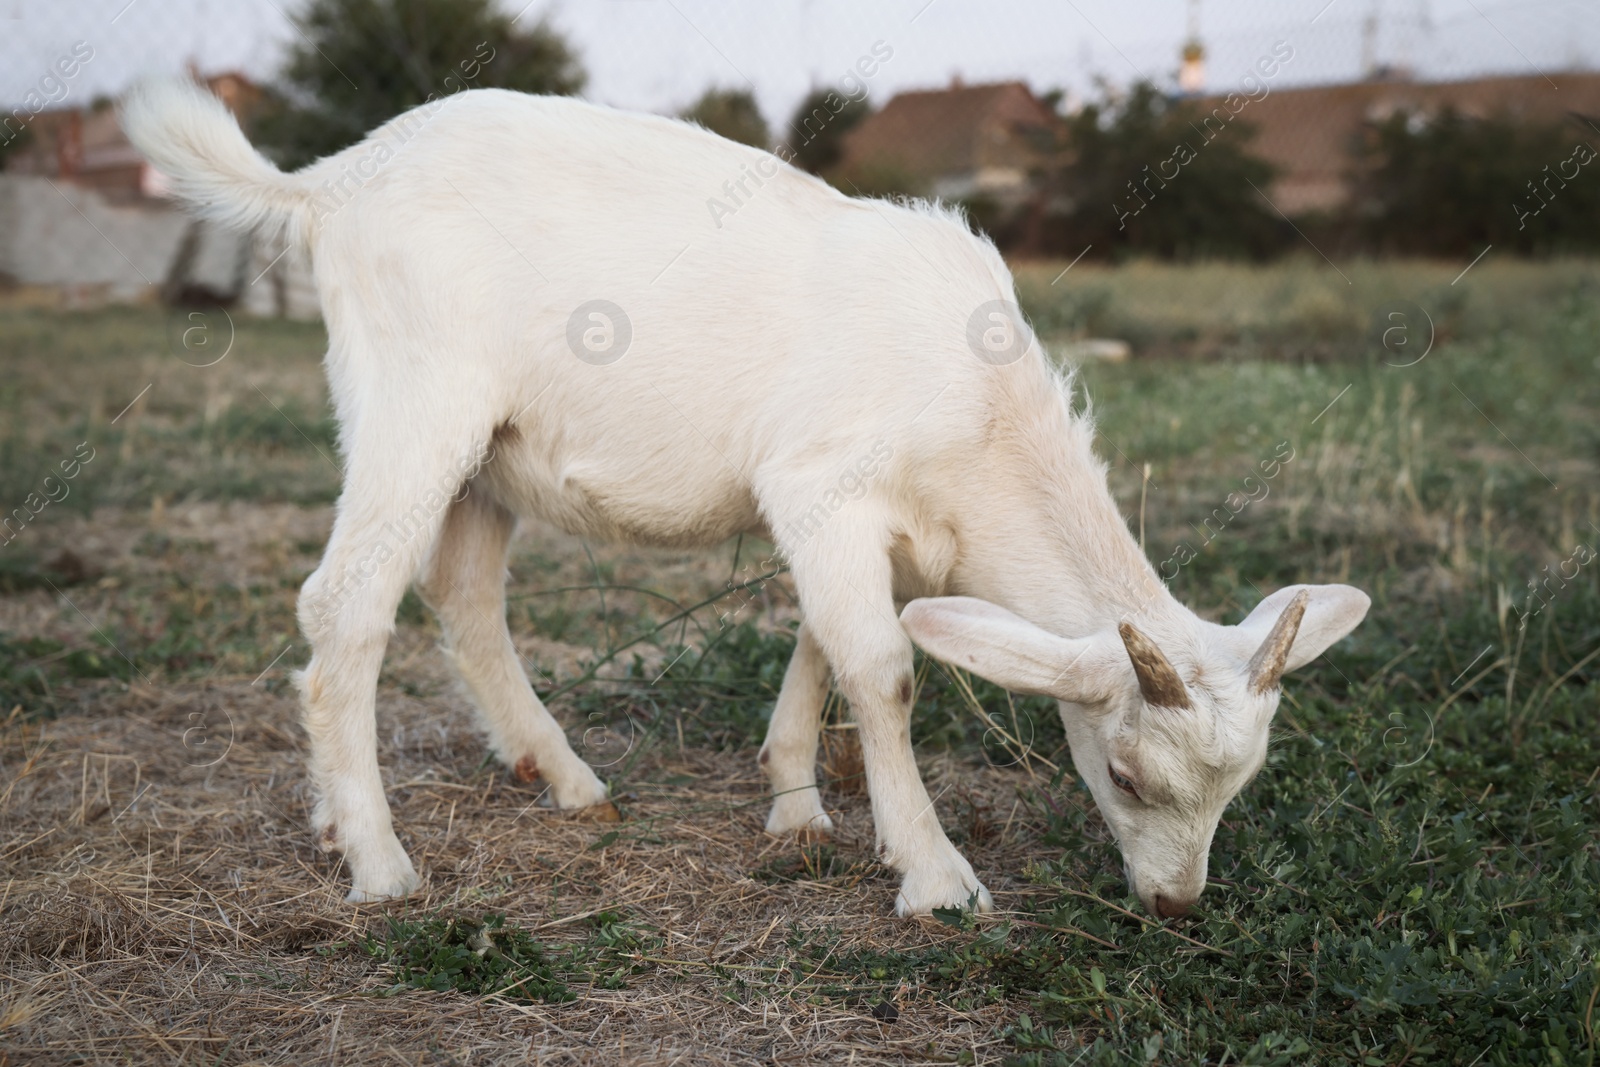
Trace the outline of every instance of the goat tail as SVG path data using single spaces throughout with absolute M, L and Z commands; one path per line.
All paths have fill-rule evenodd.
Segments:
M 191 80 L 166 78 L 144 81 L 131 91 L 120 108 L 120 124 L 135 147 L 170 181 L 173 191 L 204 217 L 239 230 L 260 230 L 304 246 L 309 237 L 313 193 L 305 176 L 282 172 L 249 143 L 234 117 L 219 99 Z

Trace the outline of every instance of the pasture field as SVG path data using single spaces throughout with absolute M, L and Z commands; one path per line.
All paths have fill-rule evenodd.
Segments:
M 491 762 L 437 650 L 438 626 L 411 594 L 402 605 L 379 690 L 381 758 L 400 836 L 428 880 L 425 894 L 399 904 L 348 906 L 341 866 L 312 844 L 291 670 L 306 663 L 293 603 L 326 538 L 340 475 L 320 367 L 321 327 L 134 309 L 82 312 L 0 307 L 0 503 L 9 515 L 54 472 L 76 472 L 0 552 L 0 1063 L 810 1063 L 1595 1065 L 1600 967 L 1600 263 L 1496 261 L 1476 264 L 1286 262 L 1266 267 L 1036 264 L 1018 270 L 1024 306 L 1049 344 L 1089 335 L 1127 337 L 1133 360 L 1082 367 L 1117 499 L 1179 596 L 1211 618 L 1235 622 L 1264 594 L 1293 581 L 1349 581 L 1374 595 L 1365 624 L 1287 684 L 1266 768 L 1227 811 L 1211 852 L 1211 884 L 1191 919 L 1153 923 L 1127 892 L 1116 848 L 1074 774 L 1053 707 L 923 663 L 914 736 L 941 819 L 996 897 L 995 915 L 893 919 L 894 877 L 878 866 L 847 711 L 830 702 L 823 796 L 841 830 L 827 845 L 765 839 L 767 793 L 754 756 L 792 644 L 796 603 L 769 546 L 743 541 L 703 554 L 590 544 L 530 523 L 514 549 L 509 607 L 513 636 L 541 694 L 620 799 L 621 824 L 555 814 Z M 1243 482 L 1277 459 L 1264 495 Z

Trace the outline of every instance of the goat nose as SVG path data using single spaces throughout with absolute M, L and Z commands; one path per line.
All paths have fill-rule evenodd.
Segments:
M 1186 917 L 1192 905 L 1192 901 L 1182 901 L 1157 894 L 1155 902 L 1155 911 L 1161 918 L 1176 919 Z

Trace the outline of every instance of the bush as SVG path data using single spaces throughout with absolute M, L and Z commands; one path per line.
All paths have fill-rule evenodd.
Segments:
M 1073 206 L 1051 222 L 1045 239 L 1056 253 L 1076 255 L 1086 245 L 1094 245 L 1097 256 L 1156 255 L 1169 258 L 1260 257 L 1283 248 L 1285 225 L 1259 195 L 1273 179 L 1273 166 L 1246 153 L 1253 130 L 1238 118 L 1222 126 L 1189 103 L 1168 99 L 1149 83 L 1139 83 L 1124 98 L 1087 106 L 1069 120 L 1069 158 L 1061 172 L 1058 192 Z
M 1473 257 L 1490 243 L 1503 250 L 1539 254 L 1600 249 L 1600 176 L 1592 129 L 1577 134 L 1555 124 L 1533 124 L 1508 117 L 1473 119 L 1447 109 L 1431 121 L 1415 114 L 1397 113 L 1375 129 L 1363 156 L 1364 173 L 1355 206 L 1367 244 L 1377 252 Z
M 812 92 L 803 100 L 791 118 L 787 132 L 787 143 L 792 147 L 795 165 L 813 174 L 820 174 L 839 163 L 842 157 L 844 134 L 873 112 L 867 98 L 846 98 L 831 90 L 818 89 Z
M 682 118 L 695 122 L 712 132 L 733 141 L 760 148 L 768 148 L 771 142 L 769 130 L 752 94 L 748 91 L 709 89 L 689 108 L 681 114 Z

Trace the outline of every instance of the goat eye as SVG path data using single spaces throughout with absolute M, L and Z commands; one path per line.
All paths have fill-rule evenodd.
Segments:
M 1119 773 L 1108 764 L 1108 773 L 1113 783 L 1117 788 L 1134 797 L 1138 798 L 1138 793 L 1132 781 Z

